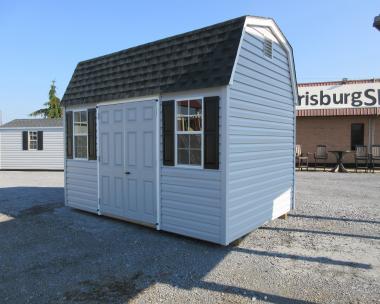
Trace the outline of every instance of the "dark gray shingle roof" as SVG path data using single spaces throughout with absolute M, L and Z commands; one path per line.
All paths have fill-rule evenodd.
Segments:
M 63 120 L 61 119 L 16 119 L 11 121 L 0 126 L 0 128 L 23 128 L 34 127 L 38 128 L 49 127 L 63 127 Z
M 228 84 L 237 52 L 246 16 L 244 16 L 200 29 L 128 49 L 79 63 L 76 68 L 70 82 L 62 99 L 62 105 L 68 105 L 104 101 L 186 90 L 219 86 Z

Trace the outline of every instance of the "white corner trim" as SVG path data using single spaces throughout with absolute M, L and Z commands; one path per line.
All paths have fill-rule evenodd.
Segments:
M 224 187 L 222 191 L 223 195 L 223 217 L 224 215 L 222 230 L 223 237 L 222 242 L 224 245 L 228 245 L 230 241 L 229 228 L 230 218 L 230 214 L 229 189 L 229 174 L 230 168 L 229 163 L 230 159 L 229 140 L 230 140 L 229 133 L 229 127 L 230 125 L 229 116 L 230 92 L 230 85 L 225 87 L 225 99 L 224 107 L 222 107 L 222 146 L 223 152 L 221 161 L 224 167 L 222 174 L 222 179 Z

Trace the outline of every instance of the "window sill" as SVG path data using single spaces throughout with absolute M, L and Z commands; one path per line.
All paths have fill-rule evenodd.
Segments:
M 182 169 L 188 170 L 186 169 L 193 170 L 204 171 L 208 171 L 215 172 L 222 171 L 221 168 L 217 169 L 212 169 L 200 167 L 184 166 L 179 165 L 175 166 L 161 165 L 161 168 L 168 169 L 175 169 L 173 170 L 179 169 L 184 170 Z
M 72 159 L 66 158 L 67 160 L 80 161 L 97 161 L 95 160 L 90 160 L 86 158 L 70 158 Z
M 202 167 L 198 166 L 191 166 L 181 165 L 171 166 L 165 165 L 161 165 L 161 168 L 170 169 L 183 169 L 196 170 L 200 171 L 207 170 Z
M 205 169 L 201 166 L 197 166 L 185 165 L 176 165 L 172 167 L 177 168 L 186 169 L 197 170 L 201 170 Z

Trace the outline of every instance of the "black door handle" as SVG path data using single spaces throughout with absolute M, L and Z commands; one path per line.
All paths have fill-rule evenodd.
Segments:
M 128 171 L 126 172 L 124 173 L 128 175 L 131 173 Z

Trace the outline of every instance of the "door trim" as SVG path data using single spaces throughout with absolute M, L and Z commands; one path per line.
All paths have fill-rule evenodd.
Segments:
M 136 102 L 149 101 L 154 101 L 158 100 L 159 96 L 157 95 L 152 95 L 150 96 L 140 97 L 136 97 L 123 99 L 110 101 L 102 102 L 97 103 L 97 106 L 105 106 L 110 105 L 123 104 Z
M 107 217 L 116 219 L 128 222 L 128 223 L 132 223 L 147 227 L 151 228 L 155 228 L 156 225 L 155 224 L 151 224 L 146 222 L 137 220 L 122 216 L 117 215 L 110 213 L 105 212 L 100 215 L 102 215 Z
M 160 230 L 161 218 L 161 197 L 160 192 L 161 194 L 160 168 L 161 164 L 160 155 L 160 138 L 161 133 L 160 122 L 161 115 L 160 114 L 161 106 L 160 108 L 161 102 L 160 98 L 155 100 L 156 106 L 156 159 L 156 181 L 157 179 L 156 190 L 156 230 Z
M 96 109 L 96 148 L 97 154 L 96 152 L 97 157 L 97 161 L 96 159 L 97 165 L 97 200 L 98 198 L 97 205 L 97 214 L 100 215 L 101 215 L 100 208 L 100 152 L 99 145 L 100 143 L 99 138 L 100 140 L 99 133 L 99 107 L 97 104 Z

